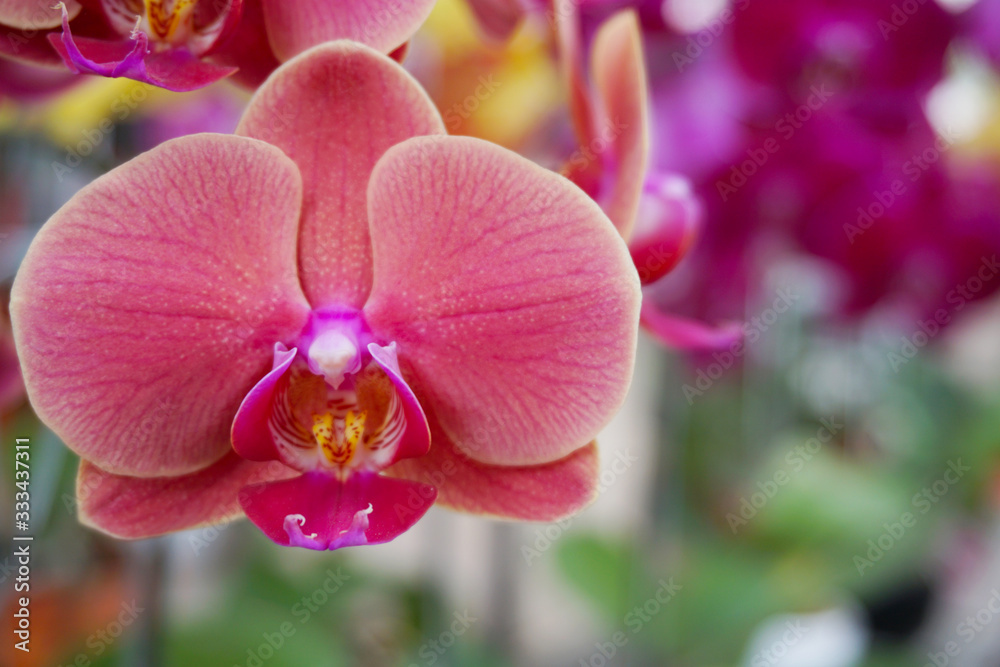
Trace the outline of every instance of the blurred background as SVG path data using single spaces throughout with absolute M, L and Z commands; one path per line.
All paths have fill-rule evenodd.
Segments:
M 641 340 L 635 382 L 624 410 L 602 435 L 601 495 L 587 511 L 557 524 L 504 524 L 436 509 L 391 544 L 327 553 L 277 548 L 249 524 L 237 522 L 137 543 L 119 542 L 81 527 L 75 519 L 75 457 L 36 420 L 24 396 L 6 313 L 0 320 L 0 407 L 4 450 L 0 514 L 12 514 L 14 438 L 32 440 L 33 651 L 15 655 L 10 639 L 15 570 L 8 523 L 0 525 L 3 641 L 0 664 L 43 666 L 485 666 L 998 667 L 1000 661 L 1000 117 L 1000 0 L 578 0 L 573 7 L 585 54 L 595 30 L 616 11 L 631 7 L 641 19 L 649 82 L 652 151 L 643 216 L 665 216 L 655 185 L 679 178 L 698 218 L 690 251 L 673 271 L 645 288 L 645 299 L 666 313 L 742 333 L 742 344 L 667 344 L 655 331 Z M 5 293 L 34 231 L 73 193 L 92 179 L 164 140 L 193 132 L 232 132 L 249 94 L 226 81 L 189 95 L 169 93 L 127 80 L 50 77 L 0 59 L 0 279 Z M 412 43 L 405 65 L 432 94 L 451 133 L 483 136 L 556 169 L 575 148 L 552 5 L 529 2 L 441 0 Z

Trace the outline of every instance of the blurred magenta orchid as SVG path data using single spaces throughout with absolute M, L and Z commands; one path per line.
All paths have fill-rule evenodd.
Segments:
M 643 285 L 652 285 L 670 273 L 690 250 L 700 227 L 703 215 L 702 206 L 688 181 L 679 174 L 648 169 L 649 135 L 647 84 L 641 35 L 637 14 L 631 10 L 616 13 L 600 25 L 590 47 L 590 77 L 585 73 L 580 21 L 574 0 L 560 0 L 556 5 L 561 63 L 570 89 L 570 111 L 579 146 L 564 168 L 565 174 L 598 202 L 627 242 Z M 709 349 L 727 347 L 740 339 L 740 326 L 732 323 L 714 327 L 664 312 L 648 299 L 642 307 L 642 324 L 653 336 L 668 346 L 684 349 Z
M 482 32 L 489 38 L 499 41 L 508 40 L 520 24 L 527 12 L 526 7 L 527 0 L 467 0 L 472 11 Z
M 391 540 L 418 520 L 435 501 L 459 510 L 513 519 L 552 520 L 576 511 L 592 499 L 598 482 L 595 437 L 623 401 L 632 372 L 641 292 L 625 244 L 593 201 L 567 180 L 493 144 L 444 134 L 442 119 L 418 84 L 393 60 L 363 45 L 342 41 L 318 46 L 283 65 L 256 93 L 234 135 L 201 134 L 168 141 L 105 175 L 78 193 L 39 231 L 16 278 L 10 307 L 29 398 L 41 418 L 83 459 L 78 480 L 80 520 L 115 536 L 139 538 L 216 522 L 244 513 L 275 543 L 323 550 Z
M 63 64 L 74 72 L 129 78 L 177 91 L 194 90 L 231 75 L 249 87 L 257 87 L 278 64 L 317 44 L 334 39 L 352 39 L 388 54 L 402 47 L 429 13 L 433 0 L 365 0 L 342 3 L 295 0 L 66 0 L 55 5 L 51 0 L 0 0 L 0 26 L 9 37 L 0 41 L 0 55 L 44 65 Z

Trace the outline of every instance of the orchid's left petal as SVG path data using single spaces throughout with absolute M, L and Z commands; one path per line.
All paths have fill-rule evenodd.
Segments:
M 295 360 L 297 352 L 297 348 L 287 349 L 281 342 L 275 345 L 272 370 L 259 381 L 243 400 L 233 422 L 231 436 L 233 448 L 243 458 L 254 461 L 280 460 L 279 452 L 270 433 L 269 420 L 272 410 L 274 396 L 279 381 Z
M 343 39 L 359 42 L 387 54 L 400 46 L 410 38 L 429 15 L 435 0 L 352 0 L 348 2 L 318 2 L 303 0 L 262 0 L 267 30 L 271 45 L 280 60 L 285 61 L 321 43 Z
M 601 192 L 599 203 L 625 239 L 630 239 L 642 193 L 649 152 L 647 81 L 640 28 L 636 12 L 629 10 L 614 15 L 602 25 L 594 40 L 591 58 L 591 65 L 596 92 L 601 102 L 601 112 L 595 131 L 595 141 L 603 139 L 607 142 L 607 154 L 601 158 L 604 164 Z M 588 147 L 594 152 L 598 145 Z
M 285 479 L 299 473 L 279 463 L 255 463 L 244 460 L 232 452 L 214 464 L 195 473 L 174 477 L 137 478 L 110 473 L 85 460 L 81 461 L 76 486 L 78 515 L 82 523 L 119 538 L 139 539 L 226 521 L 242 516 L 243 512 L 238 501 L 239 492 L 247 485 Z
M 81 456 L 114 473 L 149 477 L 184 474 L 206 467 L 230 451 L 230 429 L 240 403 L 253 384 L 270 369 L 275 341 L 294 341 L 308 321 L 309 308 L 299 284 L 294 264 L 302 186 L 295 165 L 275 147 L 240 136 L 200 134 L 166 142 L 106 174 L 79 192 L 42 227 L 26 254 L 12 287 L 11 320 L 29 397 L 39 417 Z
M 240 502 L 247 516 L 274 542 L 283 546 L 296 546 L 319 550 L 388 542 L 407 530 L 422 517 L 435 501 L 436 491 L 433 486 L 371 473 L 355 473 L 343 481 L 321 472 L 310 472 L 287 480 L 248 486 L 240 496 Z
M 149 52 L 147 35 L 138 31 L 133 39 L 106 40 L 72 36 L 68 21 L 64 18 L 63 32 L 59 35 L 49 34 L 49 41 L 71 70 L 82 73 L 89 73 L 111 78 L 124 77 L 174 91 L 189 91 L 204 87 L 235 72 L 235 68 L 225 67 L 202 61 L 183 49 L 171 49 L 160 52 Z
M 529 465 L 554 461 L 587 444 L 620 406 L 631 378 L 636 341 L 640 295 L 637 275 L 623 241 L 596 204 L 564 178 L 496 145 L 469 137 L 419 137 L 390 148 L 374 170 L 368 192 L 375 265 L 372 294 L 363 311 L 377 338 L 398 343 L 400 364 L 426 411 L 435 414 L 450 437 L 464 446 L 476 445 L 472 456 L 487 464 Z
M 365 46 L 343 41 L 318 46 L 282 66 L 255 94 L 236 132 L 277 146 L 297 164 L 303 177 L 304 191 L 299 247 L 300 273 L 303 289 L 315 309 L 327 306 L 361 308 L 371 287 L 371 248 L 366 202 L 366 190 L 373 166 L 388 148 L 412 136 L 445 133 L 442 118 L 419 84 L 397 63 Z
M 435 425 L 433 431 L 434 444 L 427 456 L 399 462 L 385 473 L 405 479 L 431 484 L 438 490 L 438 504 L 458 511 L 507 519 L 531 521 L 555 521 L 573 514 L 587 506 L 597 494 L 599 467 L 598 446 L 593 442 L 556 461 L 536 466 L 497 466 L 480 463 L 456 445 Z
M 641 312 L 641 323 L 644 329 L 661 343 L 672 348 L 682 350 L 719 350 L 728 348 L 741 340 L 743 336 L 742 324 L 734 322 L 713 326 L 694 320 L 665 313 L 651 302 L 644 301 Z

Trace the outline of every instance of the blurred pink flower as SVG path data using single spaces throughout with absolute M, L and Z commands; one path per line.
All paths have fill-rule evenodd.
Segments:
M 649 168 L 650 136 L 646 71 L 639 20 L 634 10 L 616 13 L 601 24 L 593 38 L 589 50 L 590 73 L 585 72 L 584 37 L 574 0 L 561 0 L 554 5 L 558 24 L 560 56 L 570 93 L 570 113 L 579 145 L 563 171 L 600 204 L 626 241 L 643 285 L 651 285 L 664 279 L 689 252 L 702 224 L 702 205 L 687 179 L 676 173 Z M 665 345 L 683 349 L 727 348 L 740 338 L 740 328 L 733 323 L 715 327 L 668 313 L 650 300 L 644 300 L 642 315 L 643 327 Z
M 409 527 L 435 502 L 460 510 L 515 519 L 553 520 L 578 510 L 594 496 L 598 463 L 594 437 L 621 404 L 631 376 L 638 320 L 639 284 L 624 244 L 598 206 L 565 179 L 482 140 L 445 136 L 441 118 L 417 84 L 395 62 L 360 44 L 336 42 L 311 49 L 279 69 L 257 92 L 234 135 L 201 134 L 168 142 L 116 169 L 81 191 L 42 228 L 15 279 L 11 304 L 14 331 L 30 400 L 41 418 L 83 459 L 77 483 L 81 520 L 115 536 L 143 537 L 223 520 L 243 512 L 276 543 L 320 549 L 388 541 Z
M 386 53 L 400 48 L 429 14 L 433 0 L 355 0 L 350 3 L 314 2 L 299 0 L 67 0 L 54 6 L 52 0 L 0 0 L 0 26 L 8 36 L 0 42 L 0 55 L 43 65 L 63 64 L 74 72 L 129 78 L 177 91 L 197 89 L 232 74 L 243 84 L 256 88 L 277 65 L 314 45 L 333 39 L 352 39 Z

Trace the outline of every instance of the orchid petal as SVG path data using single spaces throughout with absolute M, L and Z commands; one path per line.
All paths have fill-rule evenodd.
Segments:
M 476 444 L 472 455 L 484 463 L 524 465 L 554 461 L 587 444 L 621 405 L 632 374 L 640 296 L 637 276 L 622 239 L 592 200 L 562 177 L 496 145 L 469 137 L 423 137 L 408 140 L 389 150 L 376 167 L 368 190 L 375 263 L 375 283 L 364 313 L 377 338 L 398 342 L 401 366 L 426 411 L 437 415 L 446 434 L 466 448 Z
M 274 351 L 272 370 L 260 380 L 242 401 L 232 425 L 231 438 L 234 450 L 243 458 L 254 461 L 281 460 L 270 432 L 268 421 L 271 413 L 275 390 L 280 379 L 296 359 L 297 348 L 287 349 L 282 343 L 276 343 Z
M 403 140 L 421 134 L 444 134 L 443 121 L 426 94 L 405 70 L 386 57 L 362 45 L 338 42 L 317 47 L 282 66 L 257 92 L 240 123 L 236 133 L 261 139 L 279 147 L 297 163 L 303 178 L 304 192 L 299 249 L 300 272 L 304 291 L 314 307 L 335 306 L 361 308 L 371 286 L 371 250 L 365 195 L 372 168 L 386 150 Z
M 76 484 L 79 519 L 82 523 L 119 538 L 138 539 L 230 520 L 243 515 L 238 499 L 240 490 L 248 484 L 284 479 L 298 473 L 279 463 L 250 463 L 231 453 L 204 469 L 183 476 L 142 478 L 117 475 L 106 471 L 85 460 L 81 461 Z
M 372 473 L 355 473 L 343 481 L 321 472 L 311 472 L 286 480 L 248 486 L 240 496 L 240 502 L 249 518 L 274 542 L 283 546 L 297 546 L 320 550 L 365 544 L 377 544 L 387 542 L 411 527 L 433 505 L 436 495 L 434 487 L 411 481 L 391 478 Z
M 579 10 L 577 0 L 554 0 L 560 68 L 569 90 L 569 107 L 570 117 L 577 139 L 581 146 L 588 146 L 595 140 L 594 131 L 596 111 L 583 65 Z M 599 164 L 592 160 L 584 164 L 571 162 L 567 167 L 568 176 L 583 187 L 578 181 L 596 178 L 595 174 L 599 171 Z
M 246 138 L 205 134 L 169 141 L 110 172 L 83 189 L 45 224 L 29 249 L 13 285 L 11 303 L 13 329 L 29 396 L 39 416 L 78 454 L 110 472 L 139 476 L 179 475 L 205 467 L 229 451 L 230 426 L 243 396 L 269 368 L 274 342 L 297 336 L 308 317 L 308 306 L 298 284 L 294 262 L 301 185 L 294 164 L 275 148 Z
M 287 60 L 321 43 L 341 39 L 347 39 L 364 44 L 384 53 L 389 53 L 407 41 L 428 16 L 434 4 L 433 0 L 353 0 L 349 2 L 315 2 L 280 0 L 263 0 L 264 15 L 271 44 L 279 59 Z
M 438 491 L 437 503 L 455 510 L 507 519 L 538 521 L 555 521 L 575 513 L 594 500 L 597 489 L 599 469 L 598 450 L 594 441 L 561 459 L 544 465 L 511 467 L 482 464 L 469 456 L 475 452 L 465 452 L 454 444 L 436 425 L 432 425 L 434 445 L 427 456 L 400 462 L 388 470 L 387 474 L 434 485 Z
M 0 0 L 0 23 L 3 27 L 24 31 L 40 30 L 58 27 L 62 20 L 58 4 L 53 0 Z M 70 19 L 75 18 L 81 10 L 81 6 L 77 0 L 63 0 L 63 9 L 68 15 Z
M 649 146 L 647 86 L 640 27 L 635 11 L 624 11 L 615 15 L 603 24 L 595 37 L 591 57 L 591 67 L 597 94 L 602 103 L 602 115 L 598 126 L 594 128 L 596 138 L 610 138 L 608 153 L 604 158 L 604 180 L 599 203 L 625 239 L 630 237 L 641 197 L 648 158 Z
M 661 343 L 672 348 L 683 350 L 718 350 L 728 348 L 741 340 L 743 336 L 741 323 L 731 322 L 715 326 L 663 312 L 653 303 L 644 300 L 641 311 L 641 323 L 645 329 Z

